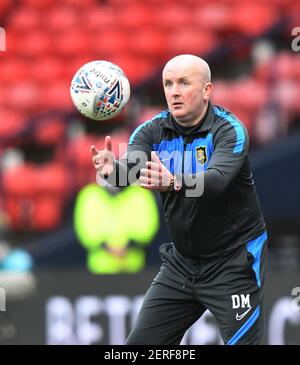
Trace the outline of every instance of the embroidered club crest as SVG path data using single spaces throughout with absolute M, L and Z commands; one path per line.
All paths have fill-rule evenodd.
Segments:
M 200 146 L 196 148 L 196 157 L 198 162 L 202 165 L 204 165 L 207 161 L 207 159 L 206 146 Z

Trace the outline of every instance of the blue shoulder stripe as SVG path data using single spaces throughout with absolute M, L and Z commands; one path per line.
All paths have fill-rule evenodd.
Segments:
M 236 132 L 237 137 L 236 144 L 233 151 L 235 153 L 240 153 L 242 152 L 244 148 L 245 140 L 246 139 L 244 130 L 242 126 L 238 121 L 238 120 L 234 118 L 225 111 L 222 111 L 215 106 L 214 105 L 214 110 L 216 114 L 217 115 L 228 121 L 234 128 Z
M 130 137 L 128 145 L 132 144 L 137 133 L 145 126 L 155 120 L 161 118 L 166 118 L 168 114 L 168 111 L 162 111 L 162 112 L 153 117 L 152 119 L 145 122 L 138 126 L 134 131 Z

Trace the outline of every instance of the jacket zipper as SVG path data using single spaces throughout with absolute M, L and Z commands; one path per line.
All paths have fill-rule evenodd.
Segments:
M 184 159 L 187 143 L 187 138 L 186 135 L 183 139 L 184 143 L 183 145 L 183 149 L 182 164 L 182 174 L 184 174 Z
M 187 245 L 189 244 L 188 235 L 188 233 L 186 229 L 187 225 L 187 218 L 185 214 L 185 197 L 183 197 L 183 219 L 185 223 L 183 228 L 184 230 L 184 236 L 186 240 Z M 187 138 L 185 135 L 183 138 L 183 148 L 182 165 L 182 178 L 184 178 L 185 168 L 184 170 L 185 155 L 187 143 Z M 183 180 L 182 183 L 184 182 Z

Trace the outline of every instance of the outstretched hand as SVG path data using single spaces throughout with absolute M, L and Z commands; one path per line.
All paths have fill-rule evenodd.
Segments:
M 100 173 L 101 177 L 106 178 L 111 175 L 114 171 L 114 156 L 112 150 L 112 141 L 110 136 L 106 136 L 105 141 L 105 147 L 104 149 L 99 151 L 94 145 L 91 146 L 90 150 L 92 157 L 92 161 L 94 166 L 96 170 Z
M 157 190 L 163 192 L 168 192 L 173 176 L 170 172 L 162 163 L 156 153 L 157 152 L 151 151 L 151 161 L 146 162 L 147 168 L 143 168 L 140 172 L 139 185 L 147 189 L 152 190 Z

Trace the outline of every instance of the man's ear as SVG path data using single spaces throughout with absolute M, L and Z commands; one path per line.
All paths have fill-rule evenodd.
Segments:
M 214 85 L 210 82 L 207 82 L 204 87 L 204 91 L 203 96 L 205 101 L 208 101 L 210 98 L 212 92 L 213 86 Z

